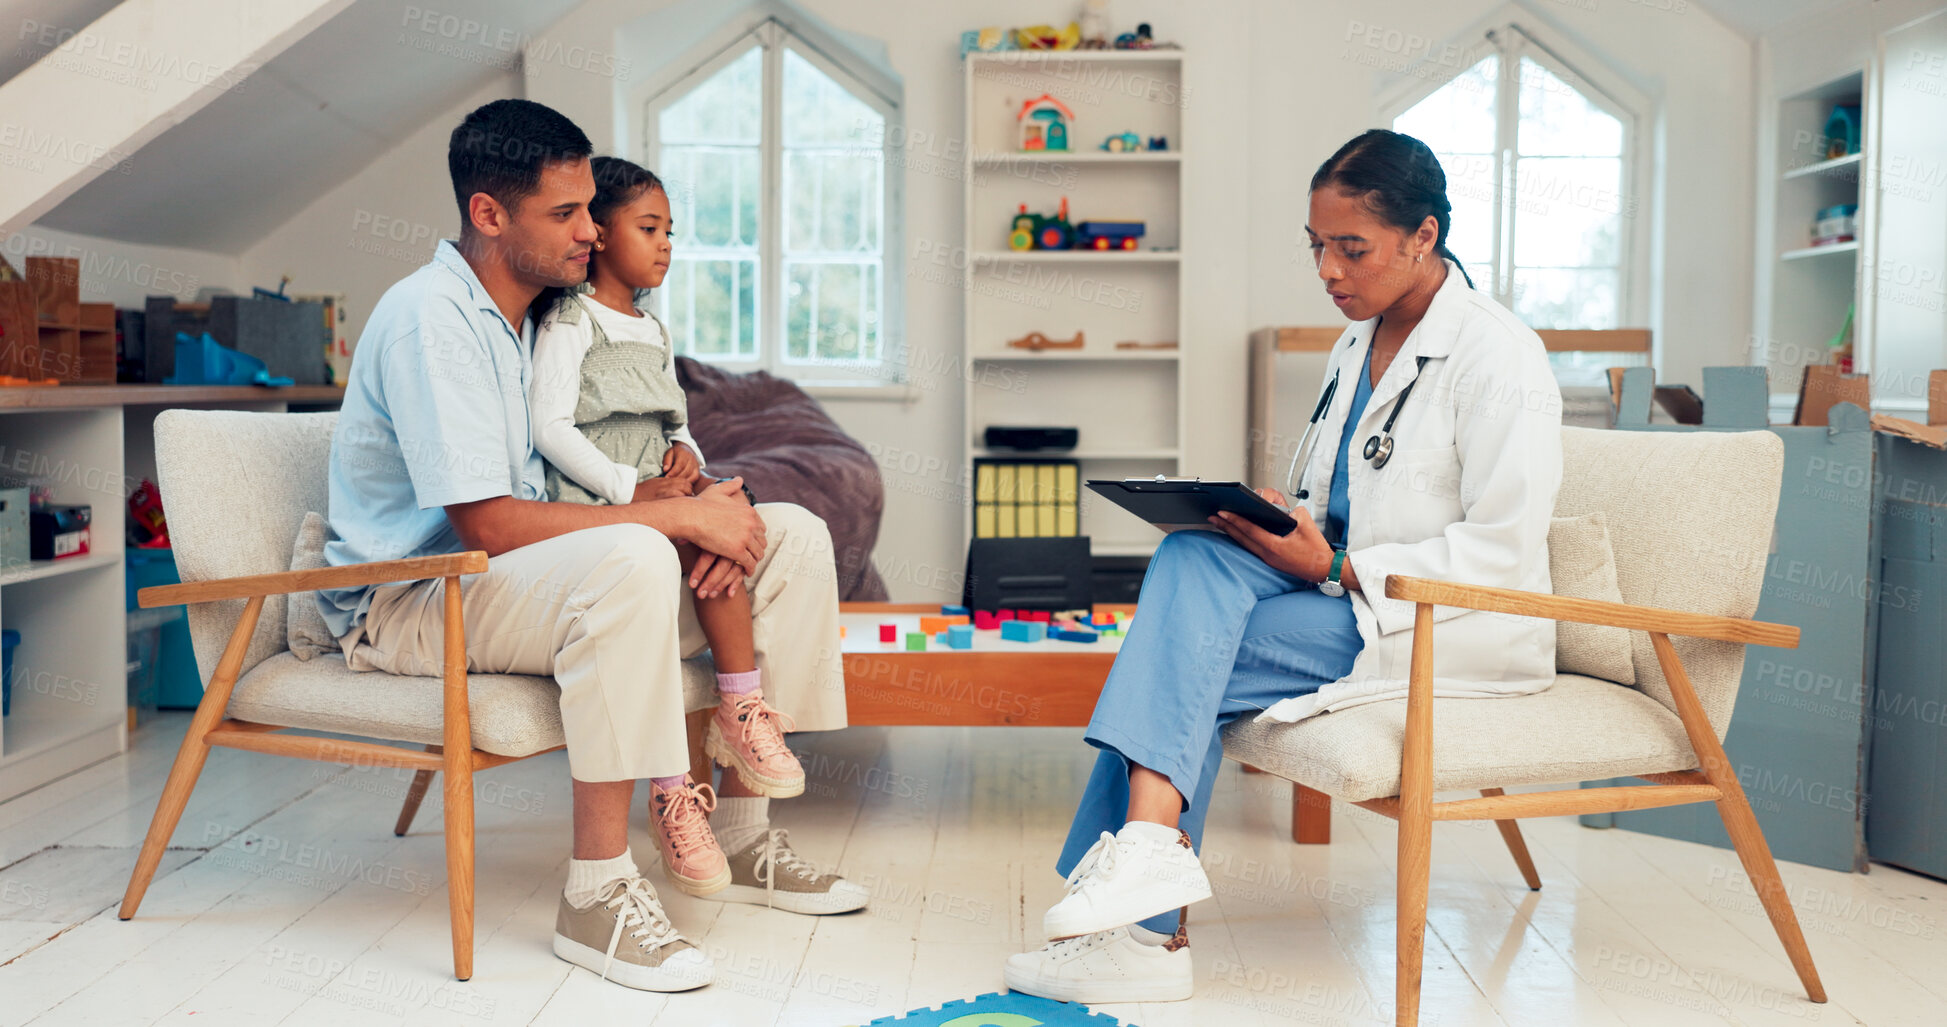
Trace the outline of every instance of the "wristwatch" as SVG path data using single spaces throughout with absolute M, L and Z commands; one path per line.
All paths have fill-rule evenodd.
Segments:
M 1346 590 L 1340 579 L 1341 574 L 1346 554 L 1344 550 L 1335 550 L 1327 576 L 1317 587 L 1322 594 L 1333 597 L 1339 597 L 1345 594 Z
M 746 481 L 739 484 L 742 491 L 746 498 L 749 505 L 754 507 L 757 503 L 754 493 Z

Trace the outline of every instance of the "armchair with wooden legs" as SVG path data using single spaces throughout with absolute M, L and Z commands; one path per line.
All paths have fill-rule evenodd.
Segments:
M 459 578 L 488 570 L 487 554 L 471 552 L 305 570 L 288 570 L 305 512 L 326 509 L 329 454 L 337 415 L 168 410 L 154 422 L 158 477 L 183 584 L 145 588 L 137 596 L 142 607 L 187 605 L 194 648 L 207 685 L 171 768 L 120 907 L 121 920 L 135 916 L 213 746 L 358 766 L 414 768 L 416 773 L 394 828 L 406 833 L 435 773 L 441 773 L 453 964 L 456 977 L 469 980 L 473 971 L 474 773 L 563 747 L 558 688 L 547 676 L 467 673 Z M 352 671 L 335 650 L 304 659 L 288 649 L 287 598 L 326 588 L 430 579 L 445 581 L 443 659 L 438 678 Z M 683 663 L 685 709 L 706 712 L 718 703 L 708 655 Z M 358 736 L 372 741 L 289 734 L 292 729 Z
M 1519 818 L 1602 813 L 1703 802 L 1715 803 L 1733 845 L 1811 1002 L 1827 999 L 1768 845 L 1722 746 L 1737 694 L 1746 645 L 1796 648 L 1798 628 L 1752 620 L 1762 586 L 1783 458 L 1782 444 L 1770 432 L 1637 433 L 1564 428 L 1564 481 L 1555 512 L 1560 518 L 1604 510 L 1623 602 L 1608 602 L 1397 576 L 1384 580 L 1385 596 L 1415 605 L 1407 697 L 1346 708 L 1292 724 L 1242 721 L 1225 730 L 1226 755 L 1323 795 L 1337 797 L 1398 821 L 1396 1023 L 1418 1023 L 1433 823 L 1450 820 L 1494 820 L 1529 888 L 1542 886 L 1517 824 Z M 1564 672 L 1545 692 L 1500 698 L 1435 698 L 1434 610 L 1439 606 L 1629 630 L 1635 686 Z M 1505 794 L 1506 787 L 1626 779 L 1648 783 Z M 1479 797 L 1436 801 L 1435 792 L 1478 791 Z

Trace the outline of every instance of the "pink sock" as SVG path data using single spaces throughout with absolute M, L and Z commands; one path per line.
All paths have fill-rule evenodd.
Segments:
M 760 686 L 760 671 L 754 670 L 748 672 L 734 673 L 717 673 L 716 678 L 720 694 L 742 694 L 757 690 Z
M 682 787 L 688 775 L 674 775 L 676 776 L 650 778 L 652 784 L 656 789 L 669 790 Z

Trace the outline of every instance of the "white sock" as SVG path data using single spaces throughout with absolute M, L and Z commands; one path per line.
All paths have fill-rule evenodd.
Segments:
M 710 818 L 710 824 L 722 850 L 727 854 L 734 854 L 750 846 L 765 835 L 769 828 L 768 813 L 768 796 L 752 797 L 725 797 L 719 799 L 717 808 Z
M 1128 821 L 1117 834 L 1136 840 L 1141 840 L 1157 847 L 1179 843 L 1181 831 L 1177 828 L 1146 821 Z
M 1138 924 L 1131 924 L 1128 929 L 1131 938 L 1141 944 L 1149 946 L 1161 946 L 1169 942 L 1175 936 L 1171 934 L 1166 934 L 1147 929 Z
M 571 859 L 564 895 L 571 906 L 579 910 L 590 908 L 602 891 L 613 882 L 639 876 L 639 870 L 633 860 L 631 851 L 626 848 L 623 853 L 613 858 L 594 860 Z

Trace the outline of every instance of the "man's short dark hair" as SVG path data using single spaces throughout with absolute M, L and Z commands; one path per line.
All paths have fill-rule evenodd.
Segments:
M 590 157 L 593 149 L 589 139 L 571 120 L 545 105 L 522 99 L 504 99 L 490 102 L 472 111 L 450 134 L 448 156 L 449 171 L 460 210 L 463 232 L 470 229 L 469 203 L 471 195 L 484 192 L 512 211 L 538 190 L 542 170 L 548 163 Z

